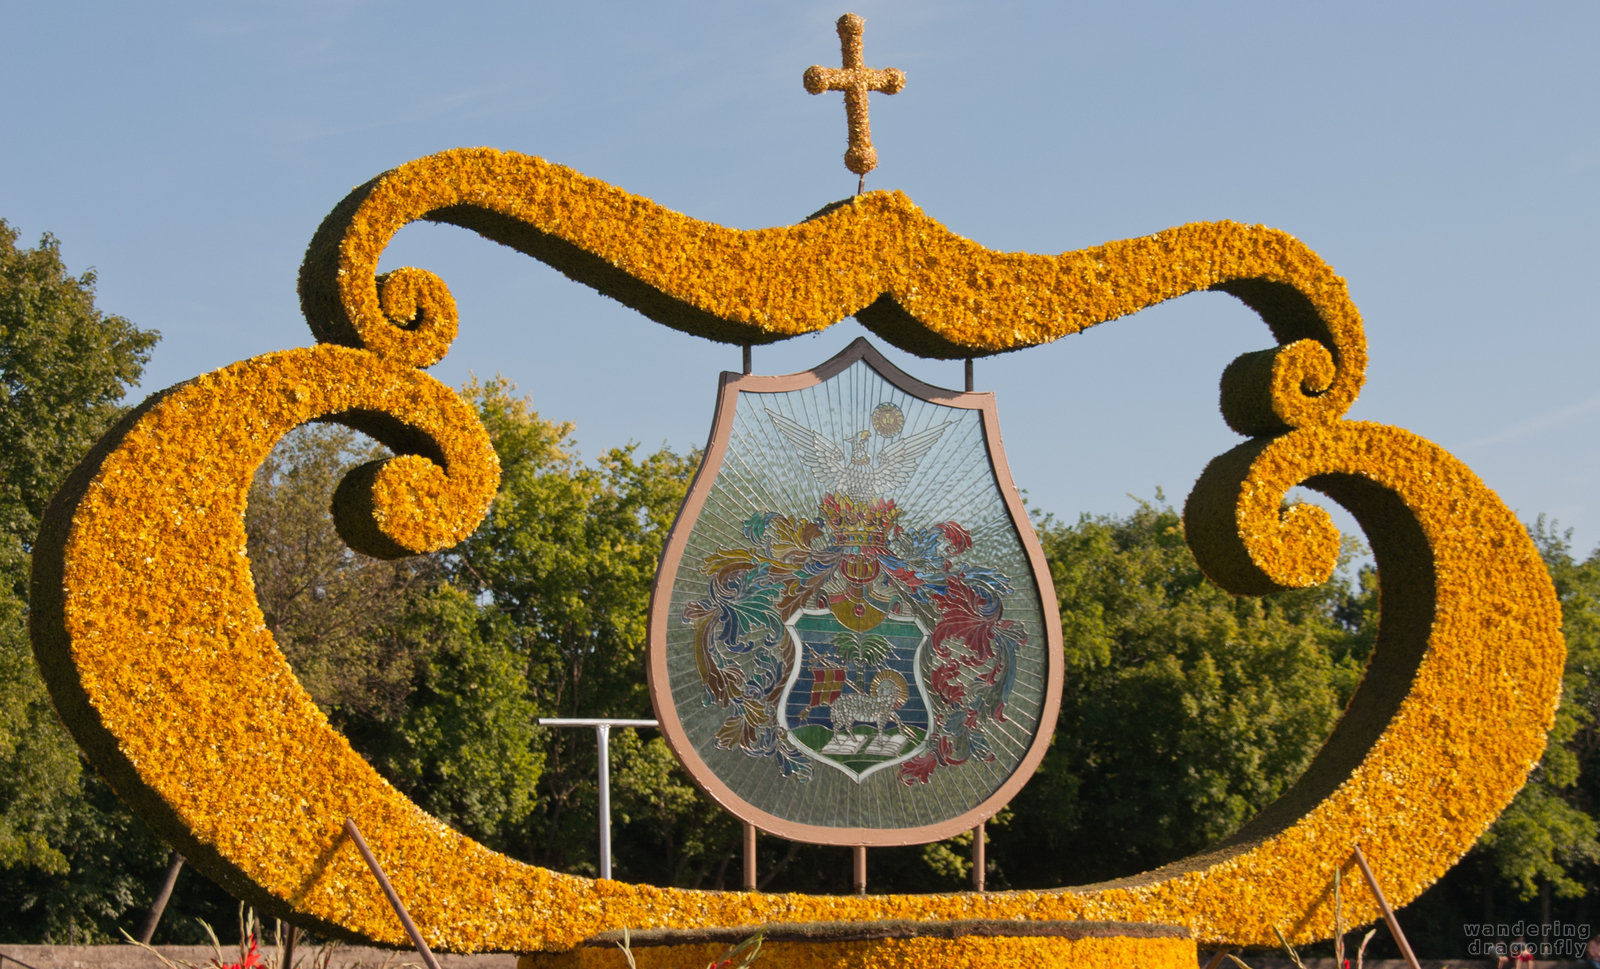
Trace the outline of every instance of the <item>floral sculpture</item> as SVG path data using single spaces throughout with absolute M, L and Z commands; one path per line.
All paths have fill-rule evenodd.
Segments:
M 695 220 L 536 157 L 469 148 L 420 158 L 352 191 L 316 232 L 301 271 L 302 304 L 319 345 L 246 360 L 153 396 L 93 450 L 55 497 L 36 547 L 31 614 L 35 649 L 63 719 L 117 791 L 199 868 L 260 909 L 318 928 L 403 945 L 402 929 L 341 826 L 357 821 L 432 945 L 454 950 L 562 950 L 604 930 L 872 920 L 1105 920 L 1180 924 L 1203 944 L 1270 944 L 1275 926 L 1297 941 L 1330 935 L 1332 875 L 1360 843 L 1396 905 L 1413 899 L 1460 857 L 1511 799 L 1541 755 L 1560 690 L 1564 651 L 1553 587 L 1521 525 L 1471 471 L 1442 450 L 1399 428 L 1342 420 L 1362 381 L 1366 354 L 1361 322 L 1343 283 L 1311 250 L 1281 231 L 1223 222 L 1191 225 L 1056 256 L 993 252 L 952 234 L 896 192 L 862 194 L 795 226 L 743 232 Z M 1369 673 L 1325 748 L 1293 788 L 1247 827 L 1208 853 L 1108 885 L 1051 891 L 850 897 L 686 891 L 593 880 L 524 865 L 489 851 L 420 810 L 381 779 L 319 713 L 275 646 L 256 604 L 245 549 L 245 499 L 254 469 L 286 432 L 307 420 L 338 420 L 376 436 L 398 455 L 350 474 L 333 498 L 342 534 L 355 548 L 386 557 L 449 546 L 471 532 L 497 487 L 497 462 L 471 407 L 421 370 L 444 355 L 456 328 L 454 304 L 442 280 L 416 269 L 377 275 L 379 256 L 398 228 L 418 219 L 461 225 L 534 256 L 671 327 L 720 341 L 757 344 L 822 329 L 851 314 L 898 347 L 931 357 L 977 356 L 1037 345 L 1196 290 L 1228 291 L 1262 315 L 1279 346 L 1239 358 L 1222 377 L 1222 414 L 1248 440 L 1205 469 L 1185 509 L 1188 540 L 1207 574 L 1233 593 L 1253 594 L 1325 581 L 1335 563 L 1338 535 L 1321 508 L 1283 502 L 1297 484 L 1321 491 L 1355 513 L 1373 546 L 1382 586 L 1382 628 Z M 1377 914 L 1361 895 L 1345 902 L 1347 920 Z

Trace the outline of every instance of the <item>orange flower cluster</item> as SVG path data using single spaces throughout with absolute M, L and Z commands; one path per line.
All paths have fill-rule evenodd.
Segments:
M 1106 920 L 1187 925 L 1203 944 L 1272 944 L 1275 925 L 1299 941 L 1329 935 L 1331 876 L 1359 842 L 1396 905 L 1411 900 L 1459 858 L 1514 794 L 1539 756 L 1560 689 L 1563 654 L 1554 589 L 1517 520 L 1459 461 L 1401 429 L 1339 421 L 1362 381 L 1365 339 L 1343 284 L 1312 252 L 1284 233 L 1226 223 L 1195 225 L 1059 256 L 994 253 L 948 232 L 896 193 L 863 195 L 795 227 L 744 232 L 696 221 L 537 158 L 464 149 L 414 161 L 356 190 L 319 228 L 302 271 L 302 302 L 323 345 L 243 361 L 151 398 L 100 443 L 55 499 L 36 547 L 31 619 L 36 651 L 63 719 L 117 790 L 199 868 L 262 910 L 322 929 L 404 946 L 405 935 L 342 828 L 353 817 L 432 945 L 449 950 L 558 951 L 606 929 L 899 919 Z M 1375 549 L 1383 585 L 1383 631 L 1365 684 L 1307 776 L 1244 831 L 1214 852 L 1105 887 L 1005 893 L 836 897 L 683 891 L 566 876 L 503 858 L 429 817 L 380 778 L 317 711 L 275 646 L 255 603 L 244 541 L 244 504 L 253 471 L 282 435 L 306 420 L 337 418 L 378 436 L 403 456 L 351 475 L 337 496 L 342 533 L 359 548 L 385 555 L 445 546 L 469 534 L 496 490 L 497 462 L 469 405 L 420 371 L 448 348 L 456 311 L 443 282 L 416 269 L 376 276 L 379 253 L 402 224 L 420 217 L 466 225 L 534 255 L 666 323 L 718 340 L 764 342 L 823 328 L 852 312 L 897 344 L 935 357 L 990 353 L 1044 342 L 1189 291 L 1224 288 L 1261 312 L 1283 346 L 1239 359 L 1224 377 L 1223 414 L 1242 432 L 1267 435 L 1212 462 L 1185 509 L 1190 541 L 1207 572 L 1241 594 L 1323 581 L 1337 552 L 1331 525 L 1319 509 L 1279 506 L 1296 483 L 1320 489 L 1356 512 Z M 893 965 L 936 957 L 887 947 L 817 965 Z M 1128 961 L 1125 951 L 1073 950 L 1073 962 Z M 1371 904 L 1352 892 L 1345 917 L 1373 918 Z M 1014 949 L 1007 960 L 1043 958 Z

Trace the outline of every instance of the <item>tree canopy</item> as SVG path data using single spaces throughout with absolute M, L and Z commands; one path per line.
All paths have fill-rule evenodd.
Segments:
M 33 661 L 26 628 L 30 555 L 45 505 L 62 479 L 121 413 L 124 394 L 137 382 L 158 335 L 95 306 L 93 271 L 72 276 L 61 260 L 59 243 L 47 234 L 35 249 L 18 248 L 16 230 L 0 219 L 0 868 L 9 874 L 0 901 L 30 932 L 71 934 L 74 925 L 106 915 L 139 891 L 138 881 L 121 866 L 102 864 L 108 856 L 149 854 L 153 846 L 100 782 L 82 769 L 78 750 L 56 719 Z
M 1063 700 L 1054 743 L 1035 777 L 1013 803 L 1014 821 L 994 834 L 994 856 L 1009 884 L 1039 886 L 1087 883 L 1142 871 L 1197 851 L 1237 829 L 1297 778 L 1326 737 L 1358 680 L 1369 643 L 1360 624 L 1362 589 L 1347 569 L 1324 586 L 1258 599 L 1231 597 L 1203 578 L 1184 541 L 1180 515 L 1162 503 L 1142 503 L 1129 517 L 1085 516 L 1070 527 L 1046 518 L 1039 528 L 1062 616 L 1065 657 Z

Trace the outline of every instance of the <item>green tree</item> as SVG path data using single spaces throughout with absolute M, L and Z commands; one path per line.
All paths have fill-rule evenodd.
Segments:
M 994 834 L 993 857 L 1010 883 L 1020 885 L 1080 884 L 1141 871 L 1201 849 L 1236 829 L 1298 777 L 1328 733 L 1359 677 L 1365 654 L 1364 638 L 1347 620 L 1362 613 L 1355 587 L 1343 574 L 1324 586 L 1259 599 L 1230 597 L 1203 577 L 1185 543 L 1179 514 L 1162 504 L 1144 504 L 1127 518 L 1084 517 L 1071 527 L 1046 519 L 1039 528 L 1062 615 L 1065 668 L 1063 703 L 1053 743 L 1036 776 L 1014 802 L 1014 821 Z
M 533 748 L 535 718 L 524 667 L 505 622 L 447 583 L 438 555 L 383 561 L 351 551 L 337 534 L 328 505 L 337 485 L 349 470 L 384 453 L 382 448 L 337 425 L 313 424 L 295 430 L 276 447 L 254 476 L 247 514 L 248 548 L 257 597 L 268 627 L 307 691 L 358 751 L 403 792 L 439 818 L 498 848 L 505 845 L 505 830 L 530 812 L 543 756 Z
M 439 574 L 435 558 L 423 556 L 385 562 L 354 552 L 338 537 L 329 508 L 333 491 L 349 469 L 382 455 L 385 450 L 342 426 L 313 423 L 295 430 L 276 446 L 256 472 L 248 501 L 246 523 L 248 550 L 257 599 L 269 629 L 303 685 L 338 727 L 344 728 L 352 717 L 390 722 L 404 713 L 421 657 L 401 638 L 376 634 L 403 613 Z
M 82 770 L 77 749 L 56 719 L 32 659 L 26 628 L 26 599 L 31 550 L 46 503 L 64 476 L 121 413 L 124 394 L 139 378 L 158 335 L 95 307 L 93 271 L 73 277 L 61 262 L 58 242 L 47 234 L 35 250 L 16 247 L 17 232 L 0 219 L 0 870 L 5 870 L 0 905 L 35 937 L 88 939 L 105 936 L 111 919 L 132 903 L 139 879 L 106 860 L 124 841 L 129 855 L 158 851 L 99 781 Z
M 540 716 L 647 716 L 650 709 L 645 677 L 645 649 L 648 602 L 656 564 L 697 459 L 662 449 L 641 459 L 634 447 L 607 450 L 590 466 L 577 457 L 569 425 L 545 421 L 502 380 L 466 387 L 488 429 L 502 465 L 501 488 L 482 527 L 446 559 L 458 585 L 472 597 L 488 602 L 509 630 L 524 661 L 531 698 Z M 588 731 L 548 731 L 543 741 L 544 760 L 538 808 L 525 831 L 527 857 L 564 870 L 594 870 L 596 799 L 595 740 Z M 631 792 L 624 780 L 614 792 L 618 809 L 628 809 Z
M 139 329 L 124 318 L 104 314 L 94 305 L 94 271 L 71 277 L 60 258 L 58 241 L 46 235 L 35 250 L 16 248 L 16 231 L 0 219 L 0 449 L 0 531 L 25 550 L 31 546 L 43 508 L 61 480 L 121 412 L 124 393 L 137 382 L 159 333 Z
M 662 737 L 643 738 L 638 730 L 626 729 L 612 733 L 615 877 L 657 884 L 722 890 L 738 887 L 742 869 L 740 822 L 698 790 Z
M 413 675 L 399 715 L 389 720 L 372 717 L 351 717 L 345 728 L 353 743 L 387 779 L 424 809 L 495 849 L 516 851 L 515 828 L 532 810 L 545 756 L 538 746 L 537 712 L 531 699 L 523 659 L 515 648 L 506 624 L 451 586 L 437 584 L 376 636 L 385 654 L 409 656 Z
M 665 536 L 682 501 L 696 459 L 661 450 L 641 459 L 633 446 L 605 451 L 593 466 L 584 465 L 575 453 L 570 424 L 544 422 L 505 382 L 468 386 L 502 461 L 502 485 L 484 524 L 456 551 L 458 582 L 472 594 L 485 596 L 513 623 L 530 662 L 530 675 L 541 709 L 552 715 L 637 715 L 649 706 L 642 673 L 649 593 Z
M 57 871 L 20 867 L 10 870 L 0 884 L 0 932 L 7 941 L 29 941 L 50 944 L 92 944 L 119 941 L 118 929 L 131 929 L 150 902 L 152 884 L 168 858 L 168 847 L 121 803 L 109 786 L 91 771 L 79 771 L 76 790 L 46 808 L 41 816 L 60 823 L 61 830 L 57 844 L 65 864 Z M 220 892 L 207 883 L 213 904 Z

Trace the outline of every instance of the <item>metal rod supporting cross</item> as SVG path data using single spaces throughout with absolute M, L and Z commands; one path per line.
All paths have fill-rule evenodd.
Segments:
M 660 723 L 653 719 L 567 718 L 541 718 L 537 721 L 540 726 L 557 727 L 593 727 L 596 731 L 598 745 L 599 829 L 599 877 L 609 880 L 612 876 L 609 773 L 609 735 L 611 727 L 656 728 Z

